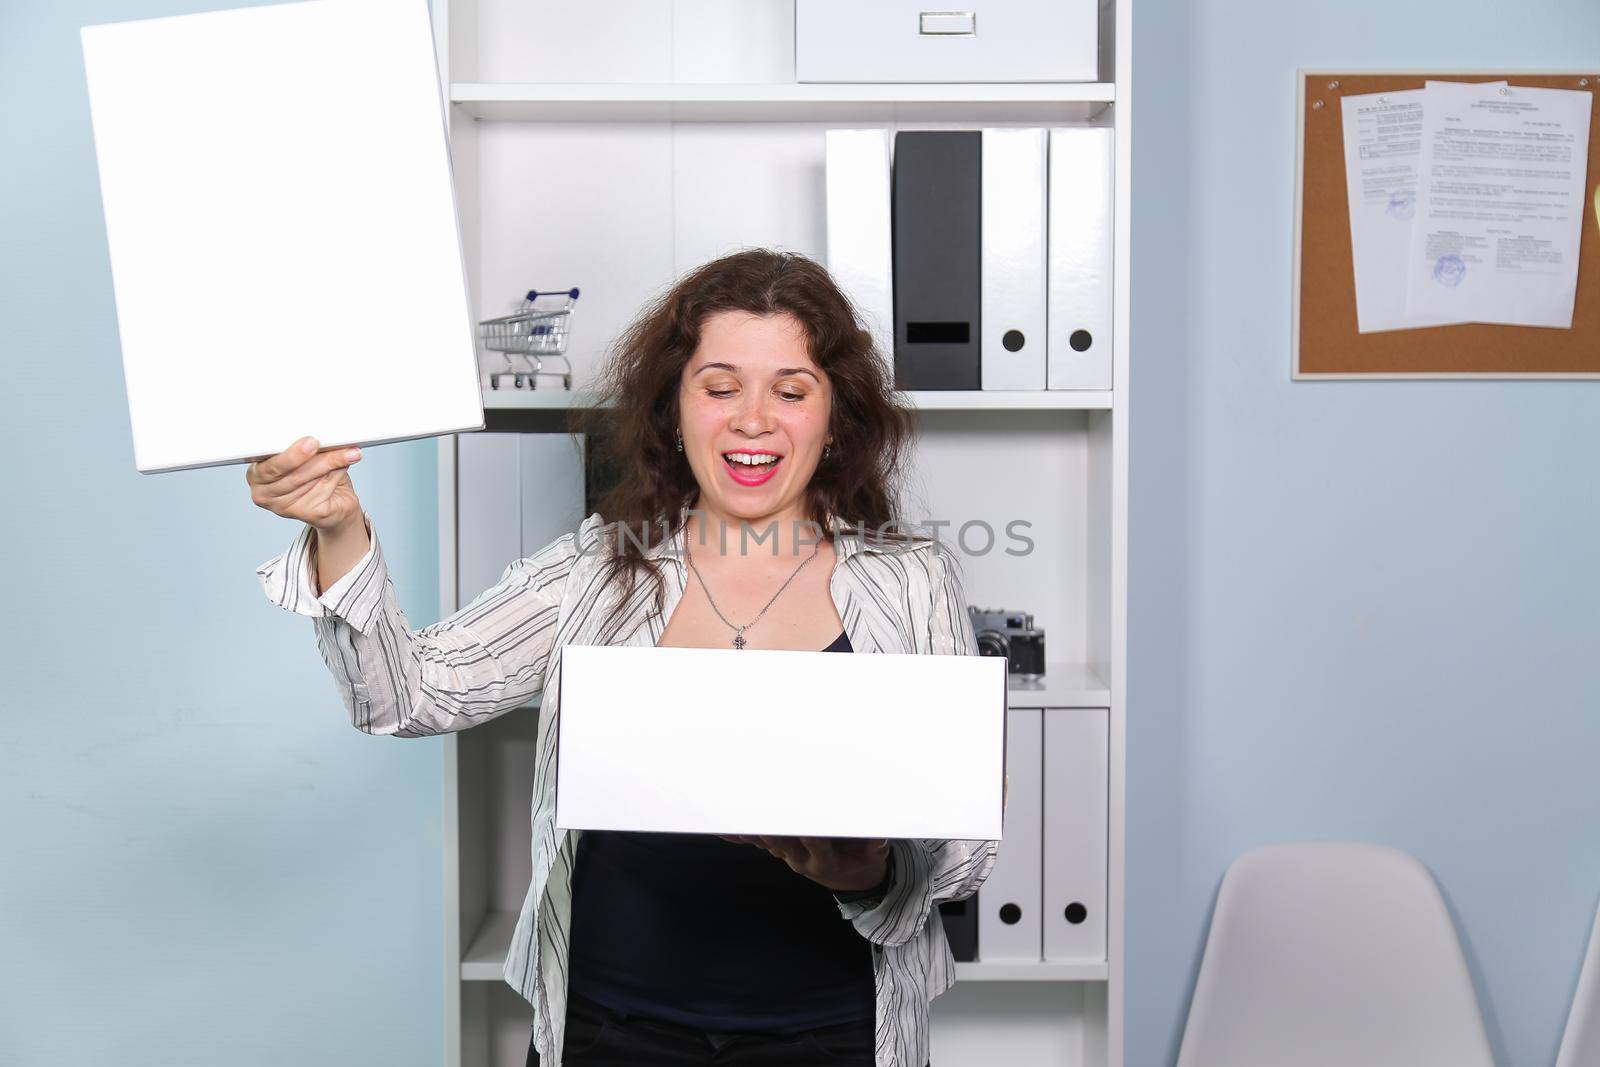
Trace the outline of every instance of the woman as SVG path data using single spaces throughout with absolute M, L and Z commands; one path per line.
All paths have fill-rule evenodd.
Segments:
M 360 450 L 318 452 L 309 438 L 246 471 L 257 505 L 305 524 L 289 550 L 257 570 L 270 600 L 314 619 L 319 646 L 357 729 L 409 738 L 468 728 L 510 711 L 542 691 L 533 795 L 533 874 L 503 975 L 535 1008 L 529 1064 L 850 1064 L 921 1067 L 928 1061 L 928 1003 L 954 980 L 936 904 L 972 895 L 994 864 L 993 841 L 878 841 L 560 832 L 552 824 L 560 649 L 568 643 L 976 655 L 964 598 L 950 552 L 930 540 L 886 533 L 914 423 L 895 399 L 885 363 L 826 270 L 799 256 L 753 249 L 699 267 L 646 309 L 617 345 L 598 390 L 608 402 L 591 415 L 605 429 L 619 484 L 577 530 L 507 568 L 499 582 L 445 621 L 409 632 L 374 534 L 347 475 Z

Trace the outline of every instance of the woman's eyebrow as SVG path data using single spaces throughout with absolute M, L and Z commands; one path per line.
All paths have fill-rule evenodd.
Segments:
M 694 375 L 709 369 L 720 369 L 738 373 L 739 366 L 721 362 L 708 362 L 696 369 Z M 776 376 L 781 377 L 797 374 L 807 374 L 820 382 L 816 375 L 811 369 L 802 367 L 779 368 Z

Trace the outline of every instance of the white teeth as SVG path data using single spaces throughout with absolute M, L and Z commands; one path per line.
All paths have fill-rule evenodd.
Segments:
M 735 463 L 750 466 L 764 466 L 776 462 L 779 457 L 767 455 L 758 456 L 740 453 L 725 454 L 725 459 Z

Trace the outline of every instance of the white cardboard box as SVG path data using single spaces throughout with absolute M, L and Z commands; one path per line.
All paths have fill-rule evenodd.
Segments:
M 797 82 L 940 83 L 975 82 L 1092 82 L 1098 79 L 1100 0 L 987 0 L 954 5 L 962 10 L 932 10 L 919 0 L 795 0 L 795 69 Z
M 561 648 L 555 825 L 562 829 L 884 838 L 1000 839 L 1007 699 L 1005 661 L 998 657 L 571 645 Z
M 137 470 L 145 473 L 237 462 L 280 451 L 308 433 L 326 446 L 398 440 L 484 426 L 472 321 L 454 204 L 443 104 L 425 0 L 307 0 L 300 2 L 83 27 L 81 34 Z

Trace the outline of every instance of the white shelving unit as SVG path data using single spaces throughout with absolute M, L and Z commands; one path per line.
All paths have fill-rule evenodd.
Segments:
M 558 83 L 477 84 L 453 84 L 450 102 L 474 119 L 517 121 L 805 121 L 872 118 L 950 118 L 965 121 L 976 105 L 987 105 L 995 116 L 1013 120 L 1030 112 L 1052 122 L 1070 116 L 1080 121 L 1095 115 L 1115 99 L 1115 86 L 1109 83 L 991 84 L 882 84 L 710 83 L 626 84 Z
M 925 411 L 1110 411 L 1113 406 L 1113 391 L 1083 390 L 996 391 L 908 391 L 901 393 L 913 407 Z M 522 410 L 563 411 L 592 404 L 583 394 L 541 387 L 538 391 L 503 387 L 485 392 L 484 403 L 487 410 Z
M 601 0 L 574 6 L 539 0 L 432 0 L 437 47 L 446 84 L 458 206 L 477 318 L 507 314 L 527 289 L 581 288 L 569 350 L 576 391 L 483 389 L 492 431 L 555 430 L 567 409 L 591 403 L 587 389 L 609 343 L 642 306 L 685 270 L 738 247 L 758 245 L 796 250 L 824 261 L 823 130 L 838 126 L 913 129 L 1095 125 L 1117 130 L 1114 377 L 1111 391 L 909 392 L 923 431 L 905 505 L 909 520 L 932 516 L 1030 522 L 1031 555 L 969 554 L 962 562 L 972 603 L 1031 611 L 1046 632 L 1050 663 L 1041 686 L 1011 685 L 1013 707 L 1110 709 L 1106 960 L 959 963 L 957 985 L 933 1005 L 933 1060 L 942 1067 L 1121 1067 L 1123 1060 L 1123 817 L 1127 523 L 1131 0 L 1102 4 L 1101 82 L 1078 84 L 796 84 L 793 80 L 793 0 Z M 444 1017 L 446 1067 L 511 1067 L 524 1063 L 532 1012 L 499 973 L 530 871 L 528 824 L 536 709 L 530 707 L 444 740 Z M 440 439 L 440 604 L 447 613 L 477 595 L 479 578 L 463 580 L 462 543 L 480 544 L 482 515 L 461 506 L 462 487 L 487 482 L 457 438 Z M 524 453 L 519 480 L 523 494 L 539 488 L 550 450 Z M 551 479 L 572 486 L 572 470 Z

